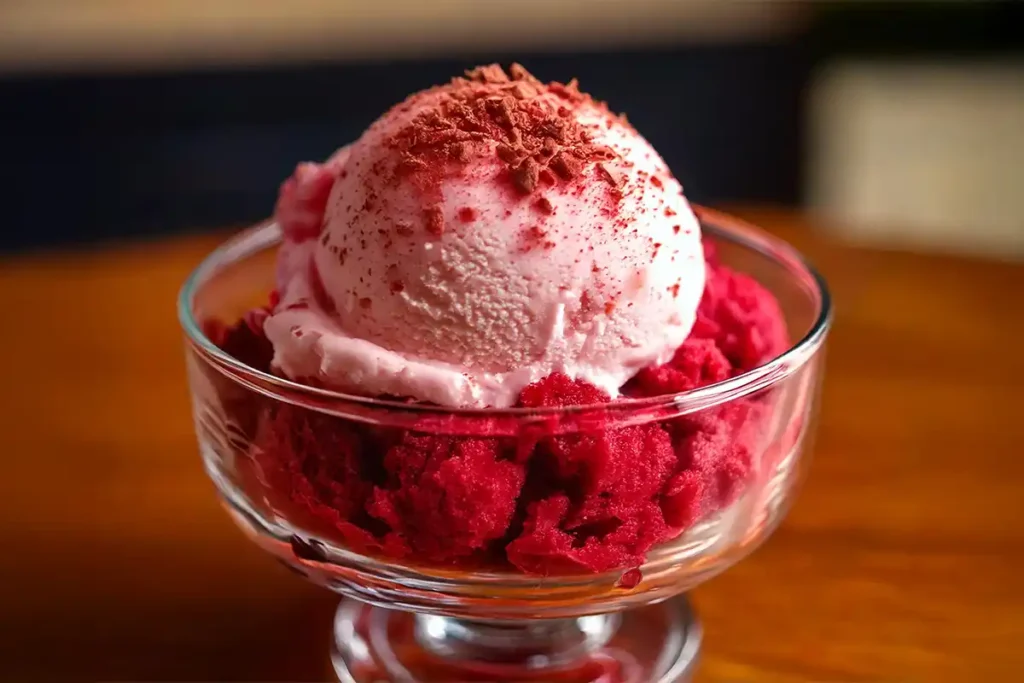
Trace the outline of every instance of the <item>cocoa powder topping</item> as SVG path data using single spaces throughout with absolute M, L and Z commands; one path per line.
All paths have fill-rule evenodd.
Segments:
M 511 169 L 513 184 L 519 191 L 525 194 L 529 194 L 536 188 L 539 175 L 539 165 L 534 159 L 528 157 Z
M 427 111 L 420 114 L 386 142 L 400 154 L 395 174 L 413 176 L 419 186 L 429 194 L 436 194 L 444 177 L 458 174 L 468 158 L 468 146 L 496 142 L 495 154 L 506 169 L 509 182 L 521 194 L 530 194 L 536 190 L 540 176 L 555 179 L 544 171 L 549 168 L 559 179 L 570 180 L 578 176 L 586 163 L 615 158 L 613 150 L 592 144 L 592 135 L 576 122 L 575 114 L 580 104 L 593 101 L 580 91 L 576 82 L 543 84 L 520 65 L 513 64 L 507 73 L 498 65 L 492 64 L 467 71 L 464 78 L 456 78 L 450 84 L 418 96 L 435 100 Z M 557 107 L 539 96 L 552 93 L 566 103 Z

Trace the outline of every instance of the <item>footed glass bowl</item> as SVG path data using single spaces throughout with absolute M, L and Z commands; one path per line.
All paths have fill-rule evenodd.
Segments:
M 332 660 L 341 681 L 685 681 L 691 677 L 700 647 L 701 629 L 683 594 L 738 561 L 759 545 L 782 519 L 804 466 L 818 397 L 823 346 L 830 323 L 830 301 L 824 281 L 794 250 L 761 230 L 725 215 L 697 208 L 705 235 L 716 243 L 719 262 L 756 279 L 778 299 L 794 344 L 771 362 L 729 379 L 680 394 L 594 405 L 536 409 L 458 410 L 351 396 L 291 382 L 259 370 L 221 350 L 209 335 L 265 304 L 274 284 L 274 252 L 282 235 L 271 222 L 243 232 L 212 253 L 187 280 L 179 300 L 198 441 L 204 464 L 232 518 L 254 541 L 293 571 L 344 596 L 335 617 Z M 486 533 L 494 515 L 489 505 L 503 494 L 498 476 L 516 476 L 514 455 L 457 482 L 466 499 L 445 492 L 407 521 L 427 540 L 395 545 L 386 524 L 367 518 L 353 525 L 341 512 L 375 495 L 345 478 L 356 439 L 363 469 L 377 460 L 382 471 L 360 475 L 376 482 L 387 476 L 384 451 L 402 438 L 433 439 L 448 445 L 468 440 L 477 445 L 465 452 L 521 453 L 543 439 L 574 439 L 622 434 L 658 422 L 673 439 L 706 439 L 718 444 L 710 451 L 696 447 L 657 500 L 671 533 L 639 559 L 607 571 L 585 559 L 588 548 L 621 534 L 642 535 L 650 530 L 642 521 L 632 530 L 606 526 L 593 529 L 594 541 L 577 538 L 569 546 L 557 528 L 525 544 L 494 537 L 485 550 L 450 559 L 453 546 Z M 533 523 L 529 519 L 510 522 L 521 530 Z M 281 457 L 305 450 L 316 457 Z

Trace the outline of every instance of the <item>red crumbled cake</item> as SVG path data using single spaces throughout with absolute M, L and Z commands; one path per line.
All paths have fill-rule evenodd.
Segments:
M 515 512 L 517 499 L 525 478 L 525 466 L 504 457 L 502 444 L 496 439 L 438 435 L 421 435 L 407 432 L 384 454 L 384 468 L 388 476 L 383 485 L 376 487 L 367 507 L 370 515 L 389 527 L 387 538 L 407 545 L 419 561 L 446 562 L 487 550 L 490 545 L 504 536 Z
M 471 436 L 460 436 L 460 417 L 424 418 L 418 431 L 375 427 L 281 404 L 260 403 L 261 412 L 235 398 L 224 405 L 252 437 L 252 459 L 268 502 L 295 525 L 361 552 L 441 565 L 505 565 L 529 573 L 597 572 L 639 566 L 653 545 L 669 540 L 736 499 L 751 474 L 769 408 L 759 397 L 740 399 L 699 413 L 646 424 L 616 427 L 600 407 L 583 412 L 577 424 L 571 414 L 511 436 L 507 430 L 483 436 L 477 420 Z M 666 365 L 643 369 L 623 390 L 625 397 L 640 398 L 684 391 L 726 379 L 768 361 L 788 346 L 784 320 L 774 296 L 754 280 L 717 263 L 709 246 L 707 284 L 693 333 Z M 522 390 L 518 406 L 528 408 L 610 404 L 608 395 L 591 385 L 556 373 Z M 263 313 L 257 310 L 229 329 L 213 325 L 208 334 L 223 350 L 257 369 L 269 371 L 272 352 L 258 324 Z

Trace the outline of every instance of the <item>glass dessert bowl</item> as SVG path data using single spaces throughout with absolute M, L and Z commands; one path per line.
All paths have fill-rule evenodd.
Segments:
M 295 572 L 344 596 L 335 619 L 333 661 L 341 681 L 545 680 L 646 682 L 687 680 L 693 670 L 702 636 L 683 594 L 752 552 L 781 521 L 800 476 L 813 426 L 831 303 L 823 280 L 793 249 L 757 228 L 722 214 L 694 207 L 716 261 L 759 282 L 778 302 L 792 345 L 758 367 L 724 378 L 715 374 L 715 358 L 696 354 L 685 362 L 701 380 L 693 390 L 654 396 L 594 402 L 567 377 L 540 384 L 529 399 L 510 409 L 449 409 L 426 404 L 352 396 L 286 380 L 267 371 L 271 350 L 264 337 L 234 333 L 228 326 L 264 304 L 274 285 L 274 253 L 282 234 L 273 222 L 254 227 L 214 251 L 187 280 L 179 299 L 197 433 L 204 465 L 231 516 L 254 541 Z M 736 347 L 758 341 L 755 333 Z

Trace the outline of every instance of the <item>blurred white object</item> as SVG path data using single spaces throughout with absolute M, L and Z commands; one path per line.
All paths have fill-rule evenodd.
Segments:
M 1024 258 L 1024 66 L 992 64 L 896 64 L 851 62 L 830 67 L 816 80 L 812 92 L 807 196 L 837 230 L 856 238 L 895 245 L 929 247 L 1013 258 Z

